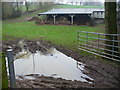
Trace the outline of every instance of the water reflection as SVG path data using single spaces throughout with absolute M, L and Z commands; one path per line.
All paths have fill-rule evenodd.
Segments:
M 92 80 L 91 78 L 81 72 L 84 70 L 84 65 L 80 62 L 78 62 L 72 58 L 67 56 L 64 54 L 53 48 L 50 51 L 52 52 L 46 55 L 43 55 L 42 53 L 38 51 L 37 53 L 31 54 L 30 52 L 25 55 L 25 56 L 18 59 L 14 62 L 15 66 L 15 71 L 16 75 L 22 75 L 37 74 L 47 76 L 51 76 L 57 78 L 61 78 L 59 77 L 69 80 L 76 80 L 80 81 L 87 82 L 86 78 L 88 78 Z M 27 57 L 27 58 L 25 57 L 26 55 Z M 82 77 L 86 77 L 84 78 Z
M 35 61 L 34 54 L 32 54 L 33 56 L 32 55 L 33 59 L 33 74 L 35 74 Z

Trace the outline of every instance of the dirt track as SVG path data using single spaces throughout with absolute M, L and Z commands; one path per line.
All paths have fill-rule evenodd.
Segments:
M 84 73 L 88 75 L 89 76 L 94 79 L 94 80 L 93 84 L 86 83 L 75 81 L 65 80 L 61 78 L 57 79 L 56 78 L 40 76 L 36 75 L 28 75 L 37 78 L 33 80 L 27 79 L 22 76 L 20 76 L 21 80 L 17 79 L 17 87 L 20 88 L 56 88 L 60 89 L 65 88 L 98 88 L 120 88 L 119 84 L 120 80 L 120 72 L 119 74 L 120 67 L 115 66 L 106 62 L 99 60 L 91 56 L 86 57 L 79 54 L 79 52 L 74 52 L 70 50 L 68 50 L 61 46 L 57 46 L 49 42 L 44 41 L 42 40 L 38 40 L 42 46 L 44 46 L 46 48 L 54 47 L 58 50 L 71 57 L 78 61 L 79 61 L 85 64 L 85 69 Z M 30 52 L 34 53 L 38 50 L 43 52 L 43 54 L 46 50 L 42 47 L 39 45 L 38 45 L 36 40 L 32 41 L 28 40 L 23 40 L 27 43 L 27 47 L 25 44 L 24 47 L 25 48 L 27 48 Z M 10 41 L 3 42 L 3 51 L 7 51 L 6 50 L 8 47 L 9 46 L 13 47 L 14 55 L 19 52 L 21 51 L 21 49 L 18 42 L 21 40 L 19 38 L 18 40 Z

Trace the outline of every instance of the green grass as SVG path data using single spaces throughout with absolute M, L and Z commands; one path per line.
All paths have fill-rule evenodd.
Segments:
M 43 38 L 46 40 L 48 40 L 58 45 L 62 45 L 69 48 L 73 49 L 76 48 L 77 41 L 76 43 L 77 37 L 77 31 L 83 31 L 96 32 L 100 30 L 98 27 L 81 26 L 63 26 L 57 25 L 59 26 L 55 25 L 35 25 L 34 22 L 21 22 L 11 23 L 7 23 L 3 22 L 3 29 L 2 33 L 3 37 L 3 40 L 6 40 L 5 36 L 12 36 L 17 38 L 32 39 L 37 39 L 42 37 Z
M 103 6 L 86 6 L 74 5 L 55 5 L 54 8 L 103 8 Z
M 0 67 L 1 71 L 0 72 L 0 81 L 2 81 L 2 83 L 0 82 L 2 85 L 3 90 L 4 88 L 8 88 L 8 78 L 7 74 L 6 65 L 5 55 L 2 53 L 0 53 L 0 58 L 1 56 L 0 61 L 0 65 L 3 65 L 1 66 Z M 2 72 L 2 73 L 1 74 L 1 72 Z M 1 77 L 2 77 L 2 78 L 1 79 Z M 1 86 L 1 85 L 0 84 L 0 86 Z

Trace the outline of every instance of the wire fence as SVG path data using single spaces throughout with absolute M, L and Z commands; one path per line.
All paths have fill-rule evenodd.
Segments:
M 78 35 L 77 37 L 78 41 L 78 45 L 77 46 L 79 50 L 82 50 L 96 55 L 109 59 L 114 60 L 120 62 L 120 34 L 108 34 L 100 33 L 90 32 L 82 31 L 78 31 Z

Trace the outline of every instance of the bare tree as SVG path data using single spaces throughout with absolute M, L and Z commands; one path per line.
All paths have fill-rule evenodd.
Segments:
M 16 0 L 17 11 L 19 11 L 19 2 Z
M 30 11 L 27 9 L 29 9 L 28 2 L 25 0 L 25 2 L 26 12 Z

